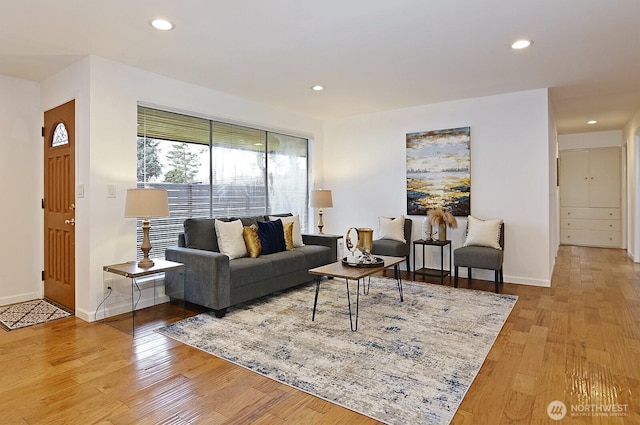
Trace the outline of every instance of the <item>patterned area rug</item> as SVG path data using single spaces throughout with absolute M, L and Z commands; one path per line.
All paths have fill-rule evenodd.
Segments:
M 515 296 L 404 281 L 404 302 L 400 302 L 395 280 L 373 276 L 369 295 L 360 295 L 358 331 L 351 333 L 344 280 L 322 280 L 315 321 L 311 321 L 315 285 L 310 284 L 232 309 L 222 320 L 206 313 L 160 328 L 158 332 L 276 380 L 389 424 L 448 424 L 451 420 L 517 300 Z M 355 309 L 355 285 L 350 284 L 352 305 Z
M 0 307 L 0 323 L 4 329 L 9 330 L 17 329 L 53 320 L 70 316 L 70 313 L 44 300 L 34 300 L 26 302 Z

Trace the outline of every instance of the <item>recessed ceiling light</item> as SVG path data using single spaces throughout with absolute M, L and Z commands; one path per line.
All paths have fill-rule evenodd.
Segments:
M 597 123 L 597 121 L 595 120 L 590 120 L 586 122 L 588 123 L 586 124 L 593 125 Z
M 325 88 L 321 85 L 315 85 L 311 87 L 313 89 L 311 90 L 317 91 L 321 91 Z
M 159 30 L 166 31 L 173 29 L 174 27 L 172 23 L 164 19 L 154 19 L 151 23 L 151 25 L 155 28 Z
M 515 41 L 511 46 L 512 48 L 517 50 L 526 48 L 530 46 L 533 42 L 532 40 L 523 39 Z

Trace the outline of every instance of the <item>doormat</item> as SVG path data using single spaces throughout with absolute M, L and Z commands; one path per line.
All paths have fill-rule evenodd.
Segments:
M 71 313 L 64 310 L 44 300 L 33 300 L 26 302 L 0 307 L 0 326 L 6 330 L 13 330 L 30 326 L 62 318 L 71 316 Z

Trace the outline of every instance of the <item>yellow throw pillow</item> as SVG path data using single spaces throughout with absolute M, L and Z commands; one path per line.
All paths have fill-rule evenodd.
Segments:
M 262 249 L 258 233 L 257 227 L 254 223 L 250 226 L 243 228 L 243 236 L 246 248 L 251 258 L 256 258 L 260 256 Z
M 292 222 L 286 222 L 288 223 L 283 223 L 284 232 L 286 249 L 289 250 L 294 250 L 293 231 L 294 223 Z

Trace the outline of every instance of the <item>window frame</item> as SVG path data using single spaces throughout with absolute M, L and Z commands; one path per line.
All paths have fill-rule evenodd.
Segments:
M 311 140 L 307 137 L 290 134 L 280 131 L 272 131 L 250 126 L 178 113 L 138 104 L 138 123 L 137 140 L 143 139 L 144 150 L 149 139 L 160 144 L 176 142 L 205 146 L 209 149 L 202 157 L 208 157 L 208 180 L 207 184 L 209 201 L 208 214 L 181 214 L 172 218 L 172 192 L 169 190 L 170 208 L 170 218 L 151 218 L 151 241 L 156 257 L 164 255 L 164 250 L 169 246 L 175 246 L 178 242 L 178 234 L 183 231 L 182 224 L 185 219 L 191 217 L 220 218 L 234 216 L 270 215 L 284 213 L 300 214 L 301 227 L 306 228 L 310 217 L 308 213 L 308 191 L 310 175 L 310 164 Z M 214 192 L 218 189 L 224 189 L 224 185 L 216 184 L 214 180 L 214 148 L 223 143 L 221 138 L 215 135 L 222 129 L 232 132 L 262 134 L 264 142 L 260 150 L 250 140 L 244 144 L 228 144 L 229 149 L 247 149 L 264 155 L 264 169 L 262 175 L 264 202 L 262 207 L 253 207 L 244 214 L 239 210 L 231 210 L 224 212 L 216 208 Z M 298 154 L 302 161 L 303 167 L 297 170 L 299 175 L 304 174 L 304 185 L 297 188 L 299 200 L 295 200 L 295 193 L 293 203 L 299 203 L 298 209 L 290 211 L 276 211 L 272 209 L 270 197 L 269 166 L 269 156 L 279 151 L 270 151 L 270 139 L 279 136 L 300 141 L 300 147 L 295 147 L 293 157 Z M 149 181 L 145 174 L 142 181 L 137 181 L 137 187 L 158 187 L 175 190 L 177 186 L 167 187 L 170 183 Z M 172 241 L 161 232 L 163 226 L 176 228 L 177 224 L 171 221 L 179 220 L 179 231 L 174 230 L 167 234 L 175 234 Z M 142 221 L 137 219 L 137 245 L 139 249 L 142 242 Z M 137 168 L 140 168 L 139 143 L 137 152 L 138 158 Z M 193 124 L 196 128 L 190 129 L 188 124 Z M 199 188 L 203 188 L 205 184 L 198 184 Z M 300 191 L 304 191 L 304 196 L 300 197 Z M 137 249 L 138 257 L 143 254 Z

